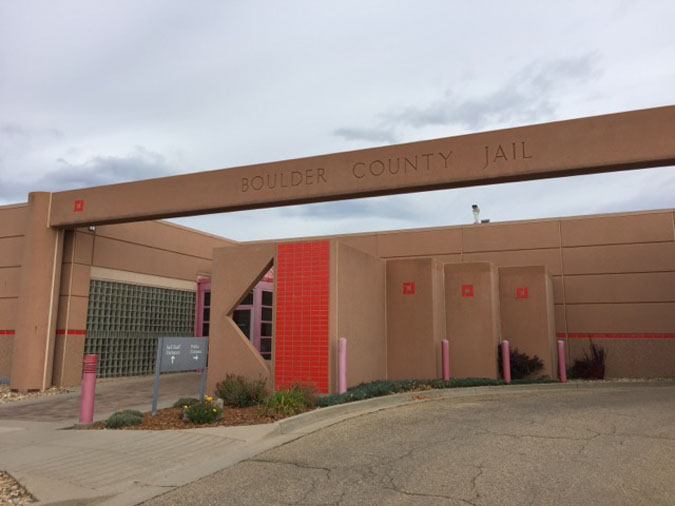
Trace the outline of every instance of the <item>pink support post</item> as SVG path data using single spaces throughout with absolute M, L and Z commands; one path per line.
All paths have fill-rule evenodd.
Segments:
M 347 391 L 347 342 L 346 338 L 339 338 L 338 343 L 338 393 L 342 394 Z
M 97 367 L 97 355 L 85 355 L 84 358 L 83 372 L 81 386 L 81 399 L 79 417 L 79 423 L 83 424 L 92 423 L 93 421 L 95 390 Z
M 501 341 L 502 353 L 502 375 L 504 380 L 506 384 L 511 384 L 511 376 L 510 353 L 510 346 L 508 340 Z
M 449 342 L 446 338 L 441 341 L 442 353 L 442 376 L 444 381 L 449 381 L 450 377 L 450 370 L 449 347 Z
M 557 340 L 558 350 L 558 366 L 559 378 L 562 383 L 566 383 L 568 381 L 566 371 L 566 358 L 565 343 L 561 340 Z

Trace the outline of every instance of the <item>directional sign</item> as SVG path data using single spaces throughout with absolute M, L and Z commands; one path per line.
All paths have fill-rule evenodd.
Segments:
M 174 338 L 161 338 L 157 345 L 161 347 L 160 372 L 172 372 L 202 369 L 206 368 L 206 362 L 208 346 L 206 338 L 182 337 Z
M 155 415 L 157 410 L 160 376 L 160 372 L 171 372 L 186 371 L 202 369 L 199 397 L 201 401 L 204 397 L 206 376 L 206 368 L 208 348 L 208 338 L 182 337 L 167 337 L 158 339 L 152 406 L 152 414 Z

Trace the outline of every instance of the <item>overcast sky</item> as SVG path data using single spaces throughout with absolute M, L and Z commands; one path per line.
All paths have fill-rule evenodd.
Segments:
M 675 1 L 660 1 L 368 1 L 148 1 L 0 0 L 0 204 L 25 201 L 28 190 L 52 191 L 343 151 L 558 120 L 675 104 Z M 472 222 L 471 203 L 479 203 L 483 217 L 495 221 L 675 207 L 675 169 L 665 168 L 300 206 L 179 219 L 179 223 L 240 240 L 447 225 Z

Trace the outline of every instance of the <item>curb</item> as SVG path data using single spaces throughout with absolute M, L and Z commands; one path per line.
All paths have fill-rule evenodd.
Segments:
M 574 381 L 566 383 L 554 383 L 511 385 L 495 385 L 425 390 L 388 395 L 321 408 L 275 422 L 279 434 L 287 434 L 299 431 L 306 434 L 327 426 L 358 416 L 407 404 L 412 401 L 419 402 L 443 399 L 470 397 L 483 397 L 497 394 L 502 395 L 509 395 L 529 393 L 539 393 L 553 391 L 566 391 L 631 388 L 668 386 L 675 386 L 675 380 L 662 380 L 658 381 L 638 381 L 634 382 L 616 381 L 593 382 L 589 381 Z M 304 432 L 305 428 L 312 429 Z

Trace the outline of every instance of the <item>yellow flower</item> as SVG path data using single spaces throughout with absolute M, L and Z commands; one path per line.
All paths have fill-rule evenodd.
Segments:
M 213 401 L 212 400 L 212 397 L 210 396 L 206 396 L 206 400 L 209 402 Z
M 216 408 L 213 408 L 213 411 L 214 413 L 218 411 L 217 410 Z
M 188 407 L 189 406 L 185 405 L 184 404 L 183 409 L 187 409 Z

